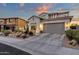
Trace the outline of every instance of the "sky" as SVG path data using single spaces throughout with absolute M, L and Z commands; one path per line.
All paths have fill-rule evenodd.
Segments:
M 70 15 L 75 16 L 73 17 L 78 18 L 79 16 L 79 4 L 77 3 L 0 3 L 0 17 L 20 17 L 26 19 L 27 19 L 33 15 L 38 15 L 44 12 L 48 12 L 49 14 L 49 12 L 60 11 L 66 11 L 66 10 L 70 11 Z

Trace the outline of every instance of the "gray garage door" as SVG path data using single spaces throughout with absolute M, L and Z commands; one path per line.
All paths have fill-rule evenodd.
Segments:
M 48 23 L 44 24 L 44 32 L 49 33 L 58 33 L 63 34 L 65 30 L 64 23 Z

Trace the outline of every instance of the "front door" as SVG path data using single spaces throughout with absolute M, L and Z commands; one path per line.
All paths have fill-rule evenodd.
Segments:
M 31 30 L 34 34 L 36 31 L 36 26 L 32 25 L 34 26 L 31 26 Z

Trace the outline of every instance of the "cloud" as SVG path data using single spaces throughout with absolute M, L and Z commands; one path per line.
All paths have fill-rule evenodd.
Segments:
M 23 13 L 24 11 L 25 13 L 25 9 L 24 5 L 26 4 L 22 3 L 19 3 L 20 8 L 19 6 L 19 12 Z
M 19 10 L 20 14 L 21 13 L 25 12 L 25 8 L 24 7 L 20 7 Z
M 77 3 L 70 3 L 68 7 L 66 8 L 61 7 L 57 8 L 57 11 L 74 11 L 75 9 L 75 11 L 78 10 L 79 10 L 79 4 Z
M 72 3 L 71 6 L 71 8 L 69 9 L 74 10 L 79 9 L 79 3 Z
M 3 6 L 7 6 L 7 3 L 2 3 Z
M 57 11 L 62 12 L 67 10 L 63 8 L 58 8 Z
M 73 3 L 70 5 L 72 5 L 70 9 L 70 15 L 74 16 L 74 18 L 79 18 L 79 4 L 77 3 Z
M 43 4 L 37 7 L 36 9 L 36 13 L 39 14 L 43 13 L 44 12 L 48 12 L 52 5 L 51 3 L 46 3 L 48 4 Z
M 75 10 L 70 11 L 70 15 L 74 16 L 74 18 L 79 18 L 79 10 L 77 9 Z
M 20 3 L 20 5 L 19 3 L 20 7 L 24 7 L 24 3 Z

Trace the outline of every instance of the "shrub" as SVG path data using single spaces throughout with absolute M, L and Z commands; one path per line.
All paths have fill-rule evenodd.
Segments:
M 4 32 L 3 30 L 4 35 L 7 36 L 11 33 L 9 30 L 5 30 Z
M 76 26 L 70 26 L 71 29 L 76 29 Z
M 30 32 L 28 31 L 23 32 L 26 34 L 27 34 Z
M 33 36 L 33 32 L 29 32 L 29 35 Z
M 24 33 L 22 33 L 21 37 L 24 39 L 28 36 Z
M 16 35 L 16 37 L 20 37 L 22 33 L 23 32 L 17 32 Z
M 14 31 L 15 33 L 19 31 L 17 30 Z
M 66 36 L 70 39 L 68 40 L 73 40 L 73 39 L 77 41 L 78 45 L 79 43 L 79 30 L 67 30 L 66 32 Z
M 40 33 L 43 33 L 43 31 L 40 31 Z
M 73 39 L 73 35 L 74 35 L 76 34 L 72 31 L 74 30 L 67 30 L 66 32 L 66 36 L 70 39 L 68 40 L 72 40 Z
M 77 42 L 79 45 L 79 30 L 75 32 L 77 33 L 75 34 L 74 38 Z

